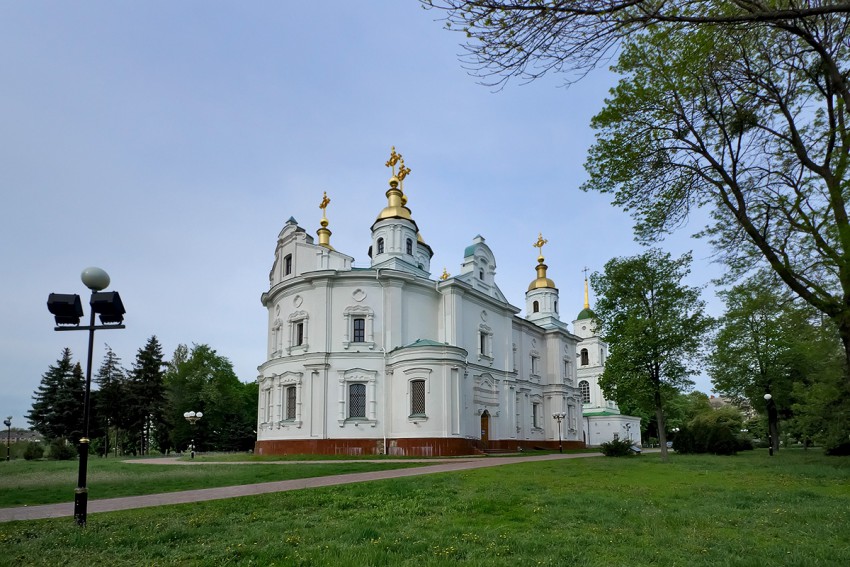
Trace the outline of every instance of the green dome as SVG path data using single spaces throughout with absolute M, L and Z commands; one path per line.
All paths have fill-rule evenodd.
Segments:
M 579 314 L 575 320 L 591 319 L 596 317 L 593 311 L 589 308 L 584 308 Z

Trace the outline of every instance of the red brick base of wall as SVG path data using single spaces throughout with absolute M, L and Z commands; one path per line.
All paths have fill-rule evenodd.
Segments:
M 335 455 L 376 455 L 385 454 L 401 456 L 455 456 L 477 454 L 487 450 L 506 451 L 559 450 L 559 441 L 495 440 L 484 443 L 478 440 L 454 438 L 417 438 L 415 439 L 387 439 L 385 448 L 383 439 L 327 439 L 305 440 L 279 440 L 259 441 L 255 442 L 255 453 L 261 455 L 283 455 L 306 454 Z M 585 449 L 585 443 L 578 441 L 562 441 L 563 449 Z

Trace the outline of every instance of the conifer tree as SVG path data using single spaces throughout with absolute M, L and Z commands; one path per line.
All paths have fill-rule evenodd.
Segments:
M 127 379 L 125 370 L 121 367 L 121 360 L 107 344 L 103 362 L 93 380 L 98 386 L 98 391 L 92 393 L 95 421 L 106 437 L 106 442 L 104 448 L 104 454 L 108 453 L 108 433 L 110 427 L 114 427 L 117 431 L 126 427 L 127 391 Z
M 50 366 L 43 376 L 40 384 L 33 396 L 34 402 L 26 417 L 34 429 L 48 439 L 67 439 L 77 441 L 82 434 L 84 385 L 84 377 L 80 365 L 72 361 L 71 349 L 65 348 L 60 359 L 55 364 Z
M 127 399 L 128 403 L 127 413 L 131 438 L 138 441 L 139 451 L 143 454 L 149 453 L 153 434 L 159 432 L 158 438 L 162 437 L 161 433 L 166 432 L 165 411 L 164 366 L 162 348 L 156 337 L 152 336 L 143 348 L 139 349 L 130 376 Z M 158 449 L 163 450 L 167 448 L 160 444 Z

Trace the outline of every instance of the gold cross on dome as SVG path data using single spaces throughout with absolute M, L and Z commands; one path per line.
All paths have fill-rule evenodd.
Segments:
M 542 256 L 542 247 L 549 242 L 548 241 L 542 237 L 542 233 L 539 233 L 538 240 L 531 246 L 538 248 L 539 252 Z
M 320 204 L 319 207 L 323 212 L 323 219 L 325 216 L 325 211 L 327 207 L 331 201 L 328 197 L 326 192 L 323 192 L 323 199 Z
M 401 158 L 401 157 L 396 151 L 394 146 L 392 146 L 391 151 L 390 158 L 385 164 L 386 167 L 392 167 L 393 176 L 396 176 L 395 166 Z

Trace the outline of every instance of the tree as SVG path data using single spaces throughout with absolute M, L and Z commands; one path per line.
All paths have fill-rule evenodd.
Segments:
M 734 34 L 743 27 L 756 26 L 781 30 L 790 34 L 804 35 L 809 22 L 816 18 L 850 12 L 848 1 L 788 0 L 781 2 L 766 2 L 762 0 L 680 0 L 661 2 L 653 0 L 421 0 L 423 7 L 443 11 L 446 29 L 463 33 L 467 39 L 463 61 L 466 67 L 490 85 L 503 85 L 513 76 L 530 82 L 550 72 L 566 72 L 571 79 L 580 78 L 600 64 L 606 64 L 619 44 L 653 26 L 665 24 L 682 28 L 718 27 Z
M 667 399 L 692 385 L 689 376 L 695 373 L 703 338 L 712 322 L 704 313 L 704 303 L 700 298 L 700 289 L 682 285 L 682 279 L 689 273 L 690 253 L 673 260 L 669 254 L 654 249 L 633 257 L 613 259 L 606 263 L 603 273 L 592 274 L 591 281 L 598 298 L 595 312 L 601 335 L 611 348 L 600 383 L 607 396 L 630 397 L 655 413 L 663 460 L 667 459 L 664 404 Z
M 244 384 L 239 381 L 229 360 L 207 345 L 193 345 L 190 350 L 184 345 L 178 345 L 165 378 L 168 394 L 168 420 L 173 424 L 171 441 L 175 447 L 186 447 L 193 436 L 197 445 L 207 450 L 234 451 L 251 449 L 256 438 L 255 431 L 258 388 L 256 383 Z M 204 416 L 193 426 L 188 424 L 182 415 L 189 410 L 203 412 Z
M 164 366 L 162 350 L 156 336 L 152 336 L 143 348 L 139 348 L 130 376 L 127 399 L 128 403 L 129 428 L 133 439 L 137 440 L 142 454 L 149 453 L 154 440 L 152 435 L 156 435 L 157 447 L 164 452 L 168 447 L 168 425 L 165 421 L 165 409 Z
M 125 425 L 127 409 L 127 402 L 128 392 L 126 372 L 121 365 L 121 360 L 107 344 L 106 353 L 99 369 L 94 378 L 95 382 L 98 386 L 98 390 L 93 393 L 93 400 L 94 414 L 99 427 L 106 434 L 107 438 L 103 450 L 104 455 L 108 455 L 109 447 L 108 436 L 110 427 L 115 429 L 117 439 L 119 430 Z
M 465 32 L 471 40 L 466 46 L 469 65 L 497 85 L 514 76 L 532 80 L 550 71 L 575 72 L 579 77 L 609 58 L 615 46 L 622 50 L 614 70 L 625 76 L 592 124 L 600 133 L 586 165 L 592 177 L 583 188 L 614 195 L 614 203 L 634 213 L 638 238 L 651 243 L 685 223 L 695 208 L 707 207 L 714 217 L 702 234 L 709 237 L 736 277 L 765 264 L 798 296 L 834 321 L 843 345 L 846 377 L 850 382 L 850 217 L 847 206 L 850 139 L 845 109 L 850 108 L 850 3 L 846 1 L 788 0 L 680 0 L 665 2 L 645 0 L 552 0 L 423 0 L 424 6 L 445 9 L 447 27 Z
M 35 431 L 40 433 L 49 440 L 63 440 L 78 439 L 82 436 L 83 426 L 84 377 L 80 365 L 72 361 L 71 349 L 65 348 L 60 359 L 55 364 L 50 366 L 43 376 L 40 384 L 33 397 L 34 401 L 32 407 L 26 416 Z
M 850 227 L 847 204 L 850 133 L 845 124 L 844 110 L 850 102 L 846 64 L 850 51 L 846 17 L 826 16 L 803 21 L 807 35 L 822 38 L 817 42 L 775 28 L 745 27 L 733 35 L 712 27 L 689 31 L 666 26 L 628 41 L 615 69 L 625 75 L 592 125 L 600 132 L 586 164 L 592 178 L 583 187 L 614 195 L 614 203 L 633 212 L 639 240 L 653 242 L 686 223 L 695 207 L 706 206 L 712 217 L 702 234 L 708 237 L 735 278 L 766 265 L 800 298 L 836 322 L 850 370 Z

